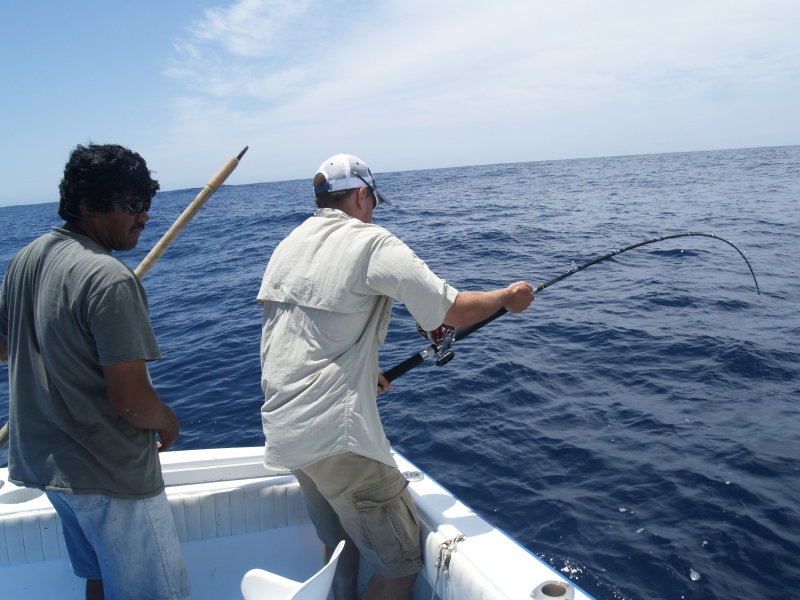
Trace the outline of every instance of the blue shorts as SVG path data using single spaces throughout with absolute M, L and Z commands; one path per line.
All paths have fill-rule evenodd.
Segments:
M 85 579 L 102 579 L 106 600 L 179 600 L 189 595 L 189 583 L 171 511 L 165 493 L 147 499 L 127 500 L 100 495 L 73 495 L 49 491 L 47 495 L 61 519 L 66 544 L 75 575 Z

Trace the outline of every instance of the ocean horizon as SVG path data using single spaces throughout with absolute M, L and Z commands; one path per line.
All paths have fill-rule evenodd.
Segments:
M 476 511 L 599 600 L 749 598 L 784 592 L 800 585 L 800 351 L 796 348 L 800 327 L 800 145 L 515 163 L 375 174 L 394 206 L 377 208 L 374 221 L 402 238 L 435 272 L 461 291 L 494 289 L 522 279 L 537 285 L 595 258 L 637 242 L 691 231 L 711 234 L 735 244 L 750 261 L 762 293 L 758 294 L 746 262 L 727 243 L 703 236 L 667 239 L 625 252 L 572 275 L 540 292 L 528 312 L 503 316 L 454 346 L 455 358 L 441 369 L 428 360 L 395 382 L 396 390 L 378 398 L 388 438 L 402 453 Z M 309 179 L 222 186 L 143 280 L 163 358 L 149 365 L 155 388 L 183 422 L 176 450 L 261 445 L 259 344 L 261 309 L 255 298 L 273 247 L 315 210 Z M 55 202 L 1 207 L 0 270 L 25 245 L 60 223 Z M 158 193 L 138 247 L 117 256 L 134 269 L 198 192 L 199 188 Z M 393 323 L 379 357 L 384 371 L 427 347 L 405 307 L 395 302 Z M 7 367 L 0 367 L 0 422 L 8 419 Z

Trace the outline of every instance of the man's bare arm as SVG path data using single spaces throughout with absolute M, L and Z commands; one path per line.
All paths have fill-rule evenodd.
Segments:
M 522 281 L 510 285 L 506 288 L 487 292 L 459 292 L 454 303 L 445 315 L 444 324 L 456 327 L 462 327 L 479 322 L 491 316 L 504 307 L 508 312 L 517 313 L 521 312 L 528 308 L 533 301 L 535 293 L 532 286 L 526 282 Z
M 167 450 L 175 443 L 180 431 L 180 424 L 174 412 L 160 400 L 150 381 L 144 360 L 134 360 L 111 365 L 103 366 L 103 373 L 106 381 L 109 401 L 123 419 L 134 427 L 142 429 L 154 429 L 161 439 L 160 450 Z

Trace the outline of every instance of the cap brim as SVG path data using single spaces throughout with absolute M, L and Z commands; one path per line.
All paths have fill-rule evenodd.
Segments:
M 385 194 L 383 194 L 380 190 L 373 188 L 373 190 L 377 196 L 380 202 L 392 206 L 392 203 Z

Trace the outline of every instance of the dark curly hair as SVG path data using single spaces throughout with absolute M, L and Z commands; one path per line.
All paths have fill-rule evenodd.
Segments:
M 154 180 L 144 160 L 139 154 L 119 145 L 113 144 L 100 145 L 89 143 L 88 148 L 80 144 L 73 150 L 65 167 L 64 174 L 59 186 L 60 193 L 59 216 L 68 222 L 81 220 L 80 201 L 85 200 L 90 208 L 102 213 L 110 212 L 113 208 L 109 200 L 126 196 L 143 199 L 151 199 L 159 189 L 158 181 Z

